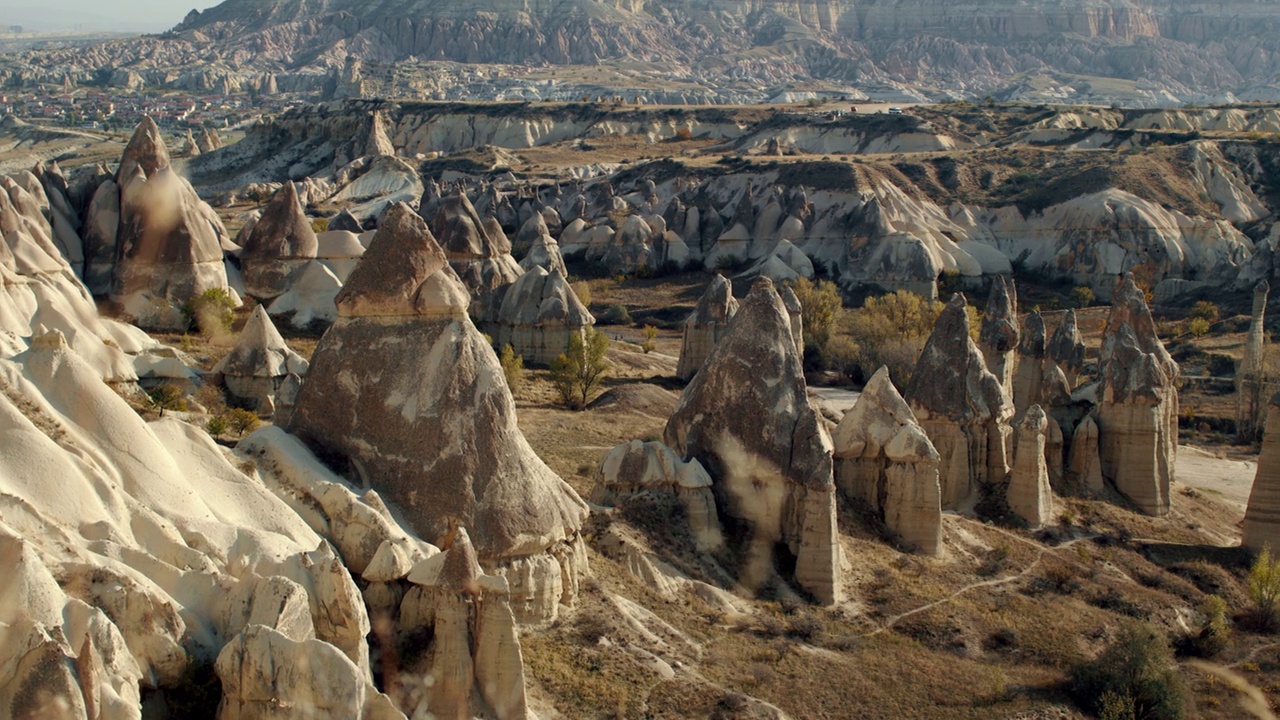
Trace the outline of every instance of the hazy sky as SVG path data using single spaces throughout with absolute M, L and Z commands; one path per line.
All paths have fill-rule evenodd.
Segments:
M 0 0 L 0 25 L 19 25 L 40 30 L 63 30 L 68 29 L 138 31 L 153 32 L 167 29 L 177 24 L 192 8 L 203 9 L 219 3 L 211 0 L 49 0 L 44 4 L 31 0 Z

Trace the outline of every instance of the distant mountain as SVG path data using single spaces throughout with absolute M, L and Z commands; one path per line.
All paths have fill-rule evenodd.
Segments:
M 1181 101 L 1280 99 L 1280 2 L 1253 0 L 1150 2 L 1142 0 L 1064 0 L 1060 2 L 916 0 L 665 0 L 229 0 L 202 12 L 193 12 L 167 35 L 170 48 L 141 48 L 134 59 L 140 69 L 181 56 L 174 48 L 190 48 L 192 55 L 235 71 L 292 73 L 340 68 L 349 55 L 372 65 L 406 60 L 553 66 L 604 65 L 657 72 L 656 82 L 676 80 L 743 93 L 812 82 L 937 98 L 982 97 L 1173 104 Z M 128 59 L 123 51 L 111 51 L 113 62 Z

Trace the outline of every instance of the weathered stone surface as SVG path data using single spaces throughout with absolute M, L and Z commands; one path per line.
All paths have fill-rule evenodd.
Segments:
M 276 392 L 286 376 L 291 373 L 306 375 L 308 362 L 288 346 L 261 305 L 256 305 L 231 351 L 210 371 L 215 380 L 220 378 L 230 394 L 240 402 L 264 415 L 270 415 L 269 408 L 274 409 Z
M 181 307 L 190 299 L 210 289 L 228 289 L 221 245 L 227 234 L 215 212 L 198 197 L 189 183 L 169 167 L 170 159 L 159 130 L 150 118 L 143 118 L 124 152 L 115 182 L 119 189 L 119 228 L 112 251 L 114 260 L 111 296 L 141 324 L 159 328 L 185 328 Z M 96 235 L 92 255 L 94 283 L 99 283 L 109 235 L 104 225 Z M 100 226 L 108 222 L 116 205 L 104 197 L 100 210 L 104 214 L 93 221 Z
M 612 448 L 602 459 L 596 473 L 596 484 L 591 501 L 604 506 L 617 505 L 633 495 L 651 492 L 666 493 L 678 498 L 683 505 L 692 536 L 702 551 L 717 551 L 723 544 L 723 537 L 711 488 L 711 479 L 696 458 L 685 462 L 672 450 L 662 443 L 635 440 Z
M 1236 386 L 1237 394 L 1237 435 L 1239 439 L 1251 442 L 1257 441 L 1263 435 L 1265 415 L 1267 411 L 1264 403 L 1271 390 L 1267 385 L 1264 356 L 1266 340 L 1264 321 L 1269 285 L 1265 280 L 1261 280 L 1255 285 L 1250 329 L 1246 340 L 1244 356 L 1237 370 Z
M 739 576 L 745 586 L 757 589 L 777 576 L 772 557 L 779 546 L 795 557 L 795 582 L 825 605 L 838 602 L 840 595 L 831 440 L 808 401 L 800 358 L 792 336 L 790 318 L 770 279 L 758 278 L 731 323 L 730 328 L 684 392 L 664 431 L 665 442 L 685 458 L 696 458 L 709 472 L 721 519 L 741 525 L 750 544 Z
M 289 427 L 323 455 L 349 467 L 403 512 L 404 517 L 423 538 L 439 538 L 455 524 L 472 529 L 481 562 L 493 572 L 510 573 L 508 565 L 537 561 L 536 571 L 510 580 L 518 619 L 552 620 L 559 601 L 573 599 L 561 576 L 576 578 L 582 549 L 575 544 L 587 509 L 576 493 L 535 455 L 516 425 L 514 405 L 495 354 L 466 316 L 467 293 L 422 220 L 402 203 L 391 207 L 365 257 L 338 298 L 339 318 L 320 341 Z M 369 359 L 371 348 L 377 348 L 376 362 Z
M 1017 367 L 1014 379 L 1012 396 L 1014 400 L 1016 414 L 1020 415 L 1032 404 L 1042 404 L 1046 347 L 1046 331 L 1043 318 L 1037 310 L 1029 313 L 1024 321 L 1017 353 Z
M 345 208 L 328 220 L 327 231 L 347 231 L 352 232 L 358 235 L 364 231 L 362 224 L 354 216 L 350 211 Z
M 467 288 L 471 296 L 470 313 L 475 322 L 484 324 L 497 322 L 503 297 L 507 290 L 524 272 L 511 254 L 511 244 L 493 217 L 482 219 L 464 193 L 457 193 L 440 201 L 431 221 L 432 229 L 453 268 Z
M 536 213 L 529 221 L 534 224 L 538 233 L 530 245 L 527 253 L 520 263 L 521 268 L 526 272 L 535 266 L 541 267 L 551 273 L 564 276 L 568 275 L 559 245 L 551 236 L 541 213 Z
M 836 484 L 846 497 L 864 502 L 880 514 L 891 529 L 899 534 L 907 544 L 926 554 L 937 555 L 941 552 L 941 507 L 937 452 L 916 421 L 913 413 L 891 382 L 887 368 L 882 367 L 870 379 L 854 407 L 843 416 L 834 436 Z
M 556 273 L 551 273 L 539 266 L 533 266 L 504 293 L 492 334 L 498 347 L 508 344 L 529 363 L 547 366 L 559 355 L 568 350 L 571 335 L 582 333 L 596 321 L 580 301 L 565 277 Z
M 1046 348 L 1046 358 L 1058 366 L 1064 374 L 1070 387 L 1074 388 L 1085 361 L 1086 347 L 1077 326 L 1077 318 L 1074 310 L 1068 309 L 1063 315 Z
M 265 208 L 262 215 L 243 244 L 240 257 L 245 287 L 250 294 L 261 299 L 274 298 L 288 290 L 287 278 L 293 271 L 318 255 L 318 240 L 300 200 L 294 183 L 286 181 Z
M 1024 521 L 1031 529 L 1038 529 L 1052 522 L 1053 516 L 1053 499 L 1045 453 L 1049 420 L 1039 405 L 1032 405 L 1026 412 L 1017 429 L 1015 457 L 1006 498 L 1010 510 Z
M 1257 552 L 1268 545 L 1275 553 L 1280 547 L 1280 395 L 1275 395 L 1270 399 L 1266 423 L 1266 430 L 1244 519 L 1242 545 Z
M 1136 285 L 1131 274 L 1126 274 L 1118 284 L 1113 296 L 1113 305 L 1104 334 L 1100 358 L 1101 380 L 1097 415 L 1102 473 L 1115 487 L 1148 515 L 1163 516 L 1169 512 L 1171 486 L 1176 458 L 1178 397 L 1175 385 L 1179 370 L 1159 339 L 1143 293 Z
M 781 285 L 777 290 L 787 311 L 790 323 L 792 336 L 796 346 L 798 355 L 803 359 L 804 355 L 803 306 L 789 285 Z
M 996 377 L 1007 395 L 1014 397 L 1014 377 L 1016 361 L 1016 351 L 1019 346 L 1019 332 L 1016 288 L 1012 279 L 997 276 L 992 279 L 991 287 L 979 330 L 978 345 L 984 357 L 988 370 Z
M 701 297 L 694 311 L 685 322 L 677 376 L 686 382 L 700 369 L 714 347 L 727 331 L 729 323 L 738 308 L 738 301 L 732 296 L 732 285 L 724 276 L 716 274 Z
M 964 297 L 956 293 L 943 310 L 918 362 L 904 397 L 940 456 L 939 474 L 943 509 L 956 509 L 972 501 L 980 484 L 1002 480 L 1008 471 L 1010 428 L 1008 423 L 1014 411 L 1011 401 L 998 379 L 987 370 L 982 354 L 969 335 L 969 324 Z

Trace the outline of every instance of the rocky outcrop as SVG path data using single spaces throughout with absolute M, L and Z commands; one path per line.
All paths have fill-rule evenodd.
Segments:
M 694 311 L 684 323 L 682 345 L 676 376 L 687 382 L 702 366 L 714 347 L 727 332 L 729 322 L 737 311 L 739 302 L 733 297 L 731 284 L 724 276 L 717 274 L 713 278 L 701 297 Z
M 680 500 L 691 533 L 700 551 L 716 551 L 722 548 L 724 540 L 711 488 L 711 479 L 696 458 L 685 462 L 670 448 L 660 442 L 633 441 L 618 446 L 606 453 L 596 471 L 596 486 L 591 498 L 594 503 L 604 506 L 616 506 L 641 493 L 665 493 Z
M 471 296 L 470 313 L 475 321 L 483 325 L 497 321 L 505 292 L 524 272 L 511 254 L 511 243 L 500 229 L 483 220 L 464 193 L 456 193 L 441 201 L 431 220 L 432 231 L 446 254 L 451 266 L 467 287 Z
M 1038 311 L 1033 310 L 1024 320 L 1017 352 L 1017 369 L 1014 377 L 1012 397 L 1014 401 L 1016 414 L 1020 415 L 1031 405 L 1044 403 L 1044 387 L 1046 344 L 1046 330 L 1043 318 Z
M 1002 481 L 1009 469 L 1010 420 L 1014 412 L 1012 402 L 996 377 L 987 370 L 982 353 L 969 335 L 969 322 L 964 297 L 956 293 L 943 310 L 915 368 L 904 397 L 940 456 L 939 474 L 943 509 L 959 509 L 974 500 L 981 484 Z
M 746 588 L 757 589 L 776 579 L 775 552 L 784 552 L 794 558 L 794 582 L 820 602 L 829 605 L 841 599 L 831 440 L 807 398 L 801 361 L 795 345 L 787 311 L 769 279 L 758 278 L 730 324 L 730 328 L 684 392 L 664 431 L 665 442 L 684 458 L 697 459 L 709 473 L 721 520 L 739 529 L 747 545 L 738 578 Z
M 1100 354 L 1100 382 L 1097 413 L 1102 471 L 1104 476 L 1143 512 L 1157 517 L 1168 514 L 1177 447 L 1178 399 L 1176 385 L 1179 369 L 1160 341 L 1142 290 L 1137 287 L 1131 274 L 1126 274 L 1117 284 Z
M 1076 488 L 1086 488 L 1095 492 L 1104 491 L 1104 482 L 1101 465 L 1099 442 L 1099 431 L 1094 416 L 1090 413 L 1077 425 L 1073 434 L 1067 461 L 1066 480 Z
M 1014 376 L 1020 337 L 1019 332 L 1016 288 L 1012 279 L 998 276 L 993 278 L 986 306 L 979 329 L 978 344 L 990 372 L 995 375 L 1007 395 L 1014 398 Z
M 587 509 L 576 493 L 535 455 L 516 425 L 514 404 L 494 352 L 467 317 L 468 293 L 423 221 L 405 204 L 391 206 L 363 259 L 337 298 L 339 317 L 318 345 L 288 428 L 336 465 L 355 474 L 400 508 L 404 517 L 423 538 L 440 538 L 454 525 L 472 530 L 479 560 L 488 571 L 509 580 L 513 612 L 523 623 L 554 619 L 560 602 L 572 603 L 586 557 L 578 533 Z M 367 353 L 377 347 L 376 362 Z
M 1022 519 L 1030 529 L 1039 529 L 1053 521 L 1053 498 L 1045 455 L 1049 420 L 1039 405 L 1032 405 L 1027 410 L 1017 428 L 1015 456 L 1006 497 L 1010 512 Z
M 783 285 L 778 288 L 778 292 L 787 311 L 791 328 L 791 332 L 799 357 L 804 358 L 804 347 L 803 306 L 792 288 L 788 285 Z
M 171 169 L 169 155 L 158 128 L 150 118 L 144 118 L 137 128 L 123 154 L 115 182 L 119 196 L 118 201 L 96 195 L 86 250 L 87 262 L 86 279 L 99 283 L 106 271 L 101 260 L 112 257 L 110 295 L 138 324 L 166 329 L 184 329 L 188 323 L 181 310 L 187 301 L 211 289 L 229 289 L 223 261 L 223 243 L 227 238 L 226 230 L 212 209 L 198 198 L 190 183 Z M 118 210 L 120 222 L 113 233 L 109 222 Z M 103 184 L 97 194 L 109 194 L 113 189 Z
M 1057 366 L 1065 376 L 1069 388 L 1074 389 L 1085 362 L 1086 347 L 1078 328 L 1075 311 L 1069 309 L 1063 313 L 1062 319 L 1048 342 L 1045 351 L 1047 360 Z
M 1251 550 L 1259 551 L 1265 547 L 1280 548 L 1280 394 L 1270 398 L 1265 426 L 1266 430 L 1244 519 L 1242 544 Z
M 1262 437 L 1266 410 L 1263 400 L 1272 393 L 1267 381 L 1264 355 L 1266 340 L 1264 321 L 1269 285 L 1265 280 L 1260 280 L 1254 288 L 1251 322 L 1245 345 L 1244 356 L 1237 370 L 1236 384 L 1237 398 L 1237 438 L 1247 442 L 1255 442 Z
M 888 527 L 900 536 L 906 544 L 927 555 L 937 556 L 942 552 L 941 493 L 938 477 L 939 456 L 910 409 L 890 380 L 888 369 L 882 367 L 870 379 L 854 407 L 844 415 L 833 436 L 836 484 L 845 496 L 864 503 L 880 514 Z
M 288 347 L 262 306 L 258 305 L 254 309 L 231 350 L 212 370 L 210 381 L 223 383 L 234 404 L 256 411 L 260 416 L 269 417 L 274 414 L 276 393 L 286 377 L 291 373 L 305 376 L 308 366 L 307 361 Z
M 263 210 L 262 216 L 253 227 L 241 250 L 240 257 L 245 287 L 249 294 L 261 299 L 275 298 L 288 290 L 288 278 L 296 270 L 317 256 L 318 240 L 300 200 L 294 183 L 286 182 Z
M 564 276 L 568 275 L 559 245 L 556 240 L 552 238 L 541 213 L 536 213 L 529 222 L 534 223 L 538 233 L 530 245 L 527 253 L 520 263 L 521 268 L 527 272 L 535 266 L 541 267 L 551 273 Z
M 539 266 L 534 266 L 506 290 L 491 333 L 498 347 L 510 344 L 518 355 L 523 356 L 526 362 L 547 366 L 559 355 L 568 351 L 571 337 L 576 334 L 580 336 L 596 321 L 580 301 L 564 276 L 551 273 Z

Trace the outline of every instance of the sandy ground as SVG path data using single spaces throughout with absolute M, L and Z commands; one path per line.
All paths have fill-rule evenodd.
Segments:
M 1180 445 L 1176 462 L 1175 477 L 1176 483 L 1215 494 L 1233 506 L 1238 507 L 1242 514 L 1246 507 L 1257 468 L 1257 461 L 1243 461 L 1220 458 L 1209 452 L 1193 446 Z

